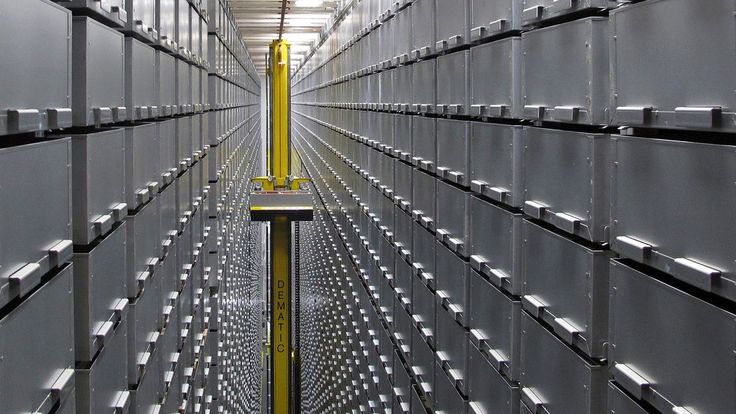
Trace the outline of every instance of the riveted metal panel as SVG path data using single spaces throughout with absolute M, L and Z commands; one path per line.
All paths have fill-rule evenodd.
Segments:
M 465 44 L 470 42 L 470 0 L 464 0 L 444 1 L 440 0 L 436 2 L 435 28 L 436 26 L 436 48 L 437 52 L 445 51 Z
M 125 42 L 123 34 L 88 17 L 76 16 L 73 20 L 73 50 L 72 55 L 73 61 L 77 63 L 73 72 L 72 84 L 73 88 L 72 98 L 73 122 L 75 126 L 86 126 L 107 124 L 126 120 L 127 114 L 125 107 L 125 59 L 124 46 Z
M 152 275 L 137 298 L 130 302 L 130 310 L 128 324 L 128 379 L 130 384 L 137 384 L 147 372 L 152 365 L 152 361 L 159 356 L 154 352 L 162 325 L 161 299 L 162 293 L 161 278 Z
M 470 251 L 470 263 L 472 268 L 485 276 L 496 286 L 507 292 L 517 295 L 521 293 L 521 244 L 522 238 L 521 231 L 522 215 L 514 213 L 473 196 L 471 200 Z
M 434 287 L 435 269 L 435 253 L 436 245 L 434 235 L 429 232 L 416 222 L 413 225 L 412 250 L 412 265 L 416 276 L 429 286 Z
M 708 7 L 700 7 L 685 0 L 660 0 L 617 8 L 611 12 L 611 39 L 612 111 L 614 124 L 635 125 L 670 128 L 735 130 L 736 126 L 734 81 L 728 74 L 736 65 L 735 46 L 731 35 L 736 29 L 736 23 L 731 16 L 736 9 L 732 1 L 724 0 L 710 2 Z M 655 26 L 663 29 L 651 32 L 641 29 Z M 726 51 L 711 46 L 720 43 Z M 690 31 L 689 27 L 698 27 L 697 32 Z
M 437 57 L 437 103 L 436 112 L 440 114 L 451 115 L 466 115 L 470 114 L 470 77 L 469 73 L 470 67 L 470 51 L 461 51 L 444 55 Z M 453 2 L 446 2 L 450 4 Z
M 469 344 L 467 332 L 455 319 L 451 314 L 444 309 L 438 308 L 437 313 L 436 354 L 436 358 L 438 366 L 436 369 L 436 375 L 438 382 L 440 377 L 444 376 L 452 381 L 453 387 L 460 391 L 461 395 L 467 395 L 467 371 L 468 349 Z M 441 406 L 442 400 L 439 394 L 436 399 L 437 404 Z
M 455 120 L 439 119 L 436 124 L 437 158 L 436 169 L 436 174 L 443 179 L 464 187 L 469 187 L 470 167 L 470 123 L 466 121 Z
M 113 129 L 105 131 L 87 134 L 72 135 L 72 179 L 74 183 L 72 190 L 73 222 L 73 241 L 77 244 L 87 244 L 110 231 L 112 224 L 123 220 L 127 214 L 125 187 L 125 129 Z
M 507 0 L 491 2 L 484 0 L 470 0 L 470 41 L 475 41 L 512 31 L 521 29 L 521 17 L 522 5 L 520 0 Z
M 592 358 L 605 359 L 608 340 L 608 260 L 610 255 L 601 249 L 586 247 L 544 228 L 525 220 L 523 226 L 524 237 L 522 267 L 524 308 L 549 324 L 559 336 Z
M 76 403 L 77 413 L 87 413 L 114 412 L 129 404 L 130 396 L 128 392 L 127 355 L 127 308 L 121 322 L 117 327 L 102 350 L 97 355 L 89 368 L 80 368 L 75 370 L 76 379 L 75 383 Z
M 522 48 L 520 37 L 511 37 L 470 48 L 470 67 L 469 71 L 470 85 L 468 115 L 494 118 L 523 118 L 522 112 L 521 75 Z M 494 79 L 490 83 L 489 79 Z
M 411 152 L 412 156 L 411 161 L 417 167 L 430 172 L 434 172 L 437 164 L 437 120 L 433 118 L 429 118 L 420 116 L 414 116 L 412 122 L 412 145 Z
M 615 381 L 631 394 L 649 403 L 662 412 L 674 411 L 675 406 L 699 412 L 727 413 L 736 409 L 736 402 L 728 396 L 731 389 L 736 386 L 736 362 L 732 359 L 736 336 L 736 316 L 732 313 L 714 306 L 677 288 L 670 286 L 631 267 L 625 262 L 611 261 L 611 291 L 610 364 Z M 670 361 L 679 361 L 676 365 Z
M 160 223 L 159 199 L 155 198 L 138 211 L 128 217 L 126 227 L 127 239 L 127 284 L 128 298 L 132 299 L 136 297 L 151 277 L 158 263 L 161 253 L 162 246 L 159 238 L 161 221 Z
M 441 309 L 450 314 L 453 319 L 461 325 L 468 326 L 470 308 L 468 302 L 468 295 L 470 272 L 469 264 L 455 254 L 439 242 L 437 242 L 436 251 L 436 292 L 438 311 Z
M 127 208 L 133 210 L 145 203 L 157 194 L 161 185 L 161 175 L 159 147 L 159 133 L 158 124 L 153 123 L 125 127 L 125 174 L 126 182 L 125 189 Z
M 418 386 L 422 391 L 426 403 L 431 409 L 434 405 L 435 397 L 435 385 L 434 381 L 435 375 L 435 360 L 434 351 L 430 347 L 422 338 L 421 334 L 416 329 L 412 329 L 412 351 L 411 356 L 412 360 L 411 367 L 411 371 Z M 412 398 L 412 411 L 415 407 L 415 400 Z
M 162 186 L 171 184 L 178 174 L 178 165 L 179 161 L 176 152 L 176 142 L 177 138 L 176 131 L 176 125 L 177 121 L 174 119 L 169 119 L 158 123 L 159 129 L 159 150 L 160 164 L 161 180 Z
M 128 111 L 128 120 L 138 120 L 159 117 L 159 103 L 157 95 L 157 87 L 155 83 L 157 74 L 156 65 L 156 53 L 155 49 L 132 38 L 125 38 L 125 105 Z
M 428 113 L 434 113 L 437 100 L 436 88 L 437 74 L 437 63 L 435 59 L 431 59 L 418 62 L 410 66 L 412 69 L 412 97 L 410 110 L 413 112 Z M 423 2 L 428 0 L 420 0 Z
M 606 242 L 608 237 L 610 193 L 610 143 L 609 136 L 605 134 L 593 134 L 526 127 L 524 131 L 524 211 L 533 217 L 547 222 L 567 232 L 595 242 Z
M 469 338 L 473 345 L 494 369 L 511 381 L 519 381 L 520 335 L 520 322 L 521 304 L 519 300 L 509 297 L 495 287 L 476 271 L 471 271 L 469 285 L 469 311 L 468 326 L 470 330 Z M 477 385 L 482 388 L 481 384 Z
M 4 197 L 0 198 L 0 234 L 6 235 L 0 247 L 0 305 L 4 305 L 17 297 L 26 295 L 31 288 L 39 283 L 42 275 L 70 259 L 72 251 L 71 174 L 70 166 L 72 155 L 70 138 L 0 149 L 0 173 L 4 177 L 15 177 L 19 179 L 5 179 L 2 186 Z M 39 168 L 39 160 L 43 160 L 43 168 Z
M 608 406 L 609 412 L 613 412 L 619 414 L 645 414 L 648 412 L 620 388 L 613 381 L 609 382 L 607 391 L 608 397 Z
M 612 227 L 612 249 L 625 256 L 667 272 L 686 283 L 731 299 L 736 299 L 736 263 L 732 246 L 736 245 L 735 221 L 726 219 L 734 216 L 731 207 L 736 199 L 736 189 L 733 184 L 736 176 L 736 147 L 633 137 L 613 136 L 613 160 L 614 160 L 611 209 Z
M 590 17 L 522 33 L 523 64 L 522 93 L 524 98 L 523 107 L 525 118 L 568 123 L 591 124 L 607 124 L 610 118 L 609 103 L 609 81 L 608 18 Z
M 468 383 L 469 393 L 468 411 L 473 414 L 496 413 L 518 413 L 520 397 L 518 385 L 510 382 L 499 374 L 475 346 L 471 345 L 469 349 L 469 361 L 468 365 L 469 375 Z
M 72 265 L 67 265 L 47 283 L 34 292 L 14 309 L 0 320 L 0 356 L 2 356 L 3 368 L 0 372 L 0 398 L 3 402 L 3 410 L 15 413 L 24 412 L 38 408 L 48 410 L 58 401 L 62 406 L 74 398 L 73 292 Z
M 471 122 L 470 157 L 471 161 L 470 186 L 472 191 L 490 198 L 500 203 L 516 207 L 521 206 L 523 201 L 522 185 L 523 159 L 522 127 L 518 126 L 482 123 Z
M 435 369 L 437 373 L 436 380 L 436 401 L 435 412 L 465 414 L 467 411 L 467 405 L 462 395 L 455 387 L 454 381 L 442 372 L 440 364 L 438 363 Z
M 89 251 L 75 253 L 74 258 L 75 270 L 74 274 L 75 360 L 80 361 L 91 361 L 99 349 L 109 341 L 114 327 L 119 324 L 127 312 L 126 247 L 126 224 L 123 223 Z
M 521 401 L 529 406 L 532 401 L 538 413 L 540 409 L 555 412 L 596 413 L 604 412 L 606 405 L 606 382 L 608 374 L 606 366 L 592 365 L 578 355 L 526 313 L 522 313 L 521 390 Z
M 72 26 L 71 12 L 46 0 L 35 0 L 14 4 L 11 8 L 8 4 L 5 11 L 0 18 L 0 51 L 3 57 L 0 69 L 4 76 L 0 80 L 0 88 L 3 92 L 0 98 L 0 135 L 71 126 L 72 56 L 71 32 Z M 49 108 L 64 109 L 62 119 L 55 125 L 48 120 Z M 19 111 L 18 118 L 14 120 L 11 111 Z M 36 21 L 44 21 L 43 27 L 36 27 Z M 20 110 L 30 110 L 22 117 Z M 29 26 L 34 26 L 34 30 L 28 30 Z

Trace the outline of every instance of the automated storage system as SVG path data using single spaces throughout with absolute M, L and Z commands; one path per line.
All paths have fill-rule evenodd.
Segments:
M 261 271 L 259 227 L 250 225 L 246 205 L 251 177 L 258 172 L 260 145 L 260 80 L 225 1 L 140 0 L 1 0 L 0 5 L 0 192 L 0 413 L 176 413 L 257 412 L 260 406 Z
M 275 149 L 261 136 L 272 136 L 272 66 L 262 73 L 248 53 L 235 12 L 260 2 L 247 0 L 39 0 L 0 0 L 0 413 L 342 413 L 451 414 L 734 414 L 736 409 L 736 7 L 734 0 L 349 0 L 308 2 L 335 6 L 314 44 L 290 67 L 290 173 L 311 179 L 304 187 L 313 195 L 313 220 L 291 226 L 289 246 L 290 409 L 271 401 L 283 392 L 268 360 L 275 352 L 271 314 L 273 229 L 251 220 L 252 199 L 263 187 L 264 161 Z M 286 15 L 301 1 L 283 1 Z

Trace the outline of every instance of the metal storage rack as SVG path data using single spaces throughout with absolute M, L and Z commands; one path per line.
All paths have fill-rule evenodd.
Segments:
M 66 1 L 30 0 L 3 4 L 0 50 L 3 54 L 0 100 L 0 132 L 3 136 L 0 169 L 4 172 L 0 271 L 0 397 L 4 412 L 132 413 L 175 412 L 252 412 L 260 403 L 260 351 L 244 344 L 260 343 L 260 226 L 251 224 L 242 203 L 247 202 L 248 178 L 257 172 L 260 147 L 260 80 L 225 0 L 192 0 Z M 249 312 L 232 311 L 228 296 L 253 297 Z
M 733 1 L 705 3 L 690 0 L 598 1 L 462 1 L 428 0 L 400 1 L 389 8 L 379 1 L 354 0 L 338 11 L 293 75 L 294 132 L 301 155 L 326 209 L 326 234 L 332 234 L 341 265 L 335 281 L 350 301 L 339 315 L 337 337 L 347 336 L 337 354 L 348 367 L 333 380 L 348 387 L 329 388 L 317 380 L 306 412 L 482 413 L 733 412 L 734 363 L 734 215 L 728 207 L 736 204 L 733 81 L 722 77 L 736 69 Z M 322 378 L 318 365 L 309 366 L 303 377 Z M 320 335 L 320 327 L 305 326 L 304 335 Z M 311 359 L 327 358 L 322 350 L 314 350 Z M 324 260 L 333 253 L 323 252 L 315 260 Z

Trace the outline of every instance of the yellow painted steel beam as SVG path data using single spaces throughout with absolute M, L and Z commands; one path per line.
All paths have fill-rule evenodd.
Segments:
M 286 216 L 275 217 L 271 224 L 272 271 L 271 292 L 272 319 L 271 324 L 271 366 L 273 388 L 272 393 L 272 409 L 274 414 L 287 414 L 294 411 L 291 408 L 291 396 L 292 392 L 291 381 L 292 352 L 291 345 L 291 257 L 291 222 Z
M 277 186 L 283 186 L 290 173 L 290 88 L 289 80 L 290 74 L 289 43 L 283 40 L 274 41 L 271 46 L 272 114 L 272 123 L 271 174 L 277 180 Z
M 266 193 L 261 193 L 265 198 L 262 205 L 251 205 L 251 214 L 255 216 L 262 215 L 269 218 L 271 223 L 271 333 L 272 414 L 288 414 L 296 412 L 292 396 L 300 390 L 294 390 L 292 381 L 293 361 L 291 322 L 291 290 L 292 286 L 291 269 L 291 218 L 292 211 L 304 210 L 304 206 L 293 206 L 288 204 L 288 200 L 293 200 L 294 196 L 287 198 L 287 193 L 272 202 L 268 201 L 280 192 L 291 190 L 290 175 L 291 152 L 290 133 L 290 79 L 289 44 L 280 38 L 271 44 L 271 106 L 272 128 L 269 177 L 255 179 Z

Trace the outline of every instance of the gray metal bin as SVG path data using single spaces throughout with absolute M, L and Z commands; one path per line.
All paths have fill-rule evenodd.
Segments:
M 684 282 L 732 300 L 736 299 L 736 256 L 733 248 L 736 244 L 736 222 L 733 210 L 736 200 L 736 146 L 731 146 L 619 136 L 613 136 L 613 169 L 611 215 L 612 228 L 611 237 L 612 249 L 622 255 L 671 274 Z
M 111 332 L 107 342 L 88 367 L 76 369 L 75 376 L 76 409 L 78 414 L 91 414 L 105 412 L 114 412 L 124 414 L 130 412 L 131 398 L 131 393 L 128 389 L 127 358 L 127 308 L 122 315 L 122 320 L 115 330 Z
M 120 128 L 86 134 L 72 135 L 72 178 L 73 240 L 75 244 L 87 245 L 95 239 L 108 233 L 114 224 L 123 220 L 127 215 L 127 209 L 125 189 L 125 129 Z
M 155 83 L 158 89 L 157 101 L 160 116 L 169 116 L 178 114 L 178 105 L 176 69 L 176 58 L 162 51 L 156 50 L 156 72 Z
M 413 173 L 412 206 L 412 217 L 419 222 L 422 226 L 431 231 L 435 231 L 436 219 L 436 206 L 437 198 L 436 186 L 437 180 L 433 177 L 414 168 Z
M 469 76 L 470 82 L 468 115 L 496 118 L 522 118 L 522 98 L 521 85 L 522 73 L 521 68 L 522 56 L 521 37 L 511 37 L 470 48 Z
M 533 217 L 547 222 L 566 232 L 594 242 L 606 242 L 608 238 L 610 202 L 610 135 L 525 127 L 523 133 L 524 150 L 523 154 L 524 171 L 523 175 L 524 189 L 524 212 Z
M 10 413 L 37 412 L 50 412 L 56 404 L 69 406 L 67 400 L 73 400 L 75 379 L 74 371 L 73 312 L 73 295 L 72 264 L 61 268 L 60 272 L 0 320 L 0 355 L 4 364 L 0 373 L 0 399 L 3 403 L 3 410 Z
M 144 205 L 136 214 L 129 216 L 126 223 L 127 231 L 127 278 L 126 282 L 129 300 L 136 298 L 152 277 L 159 263 L 162 246 L 159 238 L 160 232 L 160 226 L 159 197 Z
M 581 357 L 526 313 L 522 313 L 521 330 L 521 402 L 533 413 L 547 412 L 554 413 L 569 413 L 592 414 L 605 412 L 608 371 L 606 366 L 593 365 Z
M 414 116 L 412 119 L 411 135 L 412 145 L 410 152 L 412 156 L 411 160 L 412 164 L 419 168 L 429 172 L 434 172 L 437 160 L 437 121 L 436 119 L 419 116 Z
M 471 193 L 463 190 L 445 182 L 441 181 L 437 181 L 436 185 L 437 191 L 436 195 L 437 211 L 436 233 L 437 239 L 446 245 L 450 250 L 463 257 L 468 257 L 470 249 L 469 236 L 470 232 L 471 210 Z
M 606 124 L 610 121 L 609 100 L 609 40 L 608 17 L 590 17 L 522 33 L 522 47 L 523 51 L 522 76 L 523 116 L 529 119 L 567 123 L 590 124 Z
M 521 126 L 471 122 L 470 141 L 470 186 L 471 190 L 503 204 L 518 207 L 523 204 L 522 180 L 523 166 L 523 149 L 522 134 L 523 130 Z
M 522 5 L 520 0 L 503 0 L 499 1 L 477 0 L 470 0 L 470 41 L 477 41 L 485 38 L 502 34 L 511 31 L 519 30 L 521 27 L 521 17 Z
M 436 111 L 439 114 L 450 115 L 468 115 L 470 112 L 470 77 L 469 73 L 470 67 L 470 51 L 460 51 L 440 56 L 437 59 L 437 86 L 436 84 L 437 102 Z
M 440 119 L 436 121 L 436 150 L 437 156 L 435 169 L 438 176 L 443 179 L 464 187 L 468 187 L 470 183 L 471 144 L 470 137 L 470 124 L 468 121 L 456 120 Z
M 79 11 L 81 14 L 90 13 L 99 17 L 112 26 L 119 27 L 125 26 L 129 17 L 125 7 L 125 0 L 109 0 L 105 1 L 95 0 L 53 0 L 60 3 L 65 7 L 74 11 Z
M 126 31 L 134 34 L 150 43 L 157 43 L 159 35 L 156 29 L 156 0 L 125 0 L 123 3 L 126 9 L 128 18 L 125 27 Z
M 522 236 L 521 232 L 522 214 L 514 213 L 480 199 L 473 196 L 471 200 L 470 247 L 469 251 L 471 267 L 486 277 L 497 287 L 514 295 L 520 294 L 522 289 L 521 272 L 521 258 Z
M 144 288 L 136 299 L 130 302 L 130 309 L 128 323 L 128 342 L 127 346 L 128 360 L 128 382 L 132 385 L 138 384 L 144 376 L 150 374 L 149 368 L 155 367 L 154 359 L 160 357 L 155 352 L 160 336 L 161 329 L 163 324 L 161 302 L 162 293 L 161 278 L 151 275 Z
M 72 23 L 71 13 L 62 7 L 46 0 L 29 0 L 4 4 L 0 20 L 0 52 L 3 57 L 0 61 L 0 91 L 0 135 L 2 135 L 68 127 L 72 125 L 72 43 L 71 39 Z M 43 27 L 35 27 L 38 21 L 44 21 Z
M 608 260 L 611 254 L 601 249 L 591 249 L 525 220 L 523 224 L 522 277 L 524 282 L 522 302 L 525 309 L 537 318 L 543 320 L 553 328 L 554 332 L 566 342 L 592 358 L 605 359 L 608 340 Z
M 614 380 L 633 397 L 647 402 L 661 412 L 690 412 L 731 413 L 736 410 L 736 402 L 731 391 L 736 385 L 736 364 L 732 358 L 735 344 L 736 315 L 649 276 L 629 266 L 625 262 L 611 261 L 611 290 L 610 365 Z
M 519 388 L 516 384 L 511 383 L 501 376 L 481 354 L 475 346 L 471 346 L 469 352 L 469 392 L 468 413 L 475 414 L 497 413 L 502 414 L 515 414 L 519 412 L 519 403 L 520 399 Z
M 155 29 L 158 33 L 158 44 L 174 52 L 178 50 L 176 42 L 176 0 L 155 0 L 155 22 L 156 20 Z
M 157 90 L 161 85 L 157 86 L 155 82 L 157 78 L 156 57 L 156 50 L 151 47 L 132 38 L 125 38 L 125 104 L 128 109 L 128 120 L 140 120 L 158 117 L 160 113 Z
M 612 381 L 610 381 L 608 387 L 608 409 L 612 412 L 619 414 L 645 414 L 647 413 L 646 409 L 641 406 Z
M 571 14 L 587 10 L 601 10 L 615 5 L 615 1 L 611 0 L 524 0 L 521 5 L 522 11 L 522 22 L 524 26 L 536 25 L 546 20 Z
M 611 11 L 611 29 L 612 123 L 619 125 L 640 125 L 649 127 L 736 131 L 736 97 L 733 92 L 736 87 L 736 81 L 730 74 L 736 70 L 736 56 L 733 35 L 736 25 L 732 16 L 736 10 L 734 3 L 728 0 L 713 0 L 708 2 L 707 7 L 687 0 L 655 0 L 621 7 Z M 655 26 L 657 30 L 645 30 Z
M 0 246 L 0 307 L 16 298 L 27 296 L 35 286 L 39 284 L 43 275 L 55 268 L 61 267 L 72 258 L 71 167 L 71 144 L 69 138 L 0 149 L 0 175 L 6 178 L 3 183 L 3 196 L 0 200 L 0 232 L 5 240 L 13 240 Z
M 467 369 L 469 343 L 467 331 L 455 319 L 455 317 L 444 309 L 438 307 L 436 317 L 436 358 L 438 365 L 435 376 L 438 379 L 443 376 L 449 379 L 453 386 L 463 395 L 467 395 Z M 438 405 L 442 402 L 440 395 L 436 399 Z
M 470 0 L 436 0 L 435 26 L 436 30 L 436 38 L 435 51 L 440 52 L 462 46 L 470 42 Z
M 126 263 L 126 224 L 124 223 L 88 252 L 74 253 L 74 288 L 75 298 L 74 305 L 75 357 L 76 361 L 92 361 L 96 354 L 103 346 L 107 346 L 115 334 L 115 330 L 126 317 L 128 302 Z
M 499 375 L 503 374 L 509 381 L 518 381 L 519 376 L 521 304 L 519 300 L 507 296 L 478 273 L 473 270 L 470 275 L 469 288 L 469 311 L 468 326 L 470 330 L 469 337 L 471 342 L 477 350 L 487 361 Z M 471 381 L 471 398 L 473 385 Z M 481 384 L 477 385 L 482 388 Z
M 436 248 L 436 257 L 435 261 L 436 269 L 436 290 L 437 306 L 438 312 L 443 311 L 449 313 L 456 322 L 463 326 L 468 326 L 470 311 L 468 296 L 469 285 L 470 281 L 470 268 L 467 262 L 453 253 L 443 245 L 438 242 Z
M 411 111 L 424 114 L 431 114 L 435 112 L 436 100 L 437 63 L 436 59 L 431 59 L 418 62 L 410 66 L 412 71 L 412 88 Z
M 126 202 L 129 210 L 134 210 L 146 203 L 159 192 L 161 176 L 158 135 L 159 129 L 157 123 L 149 123 L 125 127 L 125 183 Z
M 97 126 L 127 120 L 127 110 L 125 106 L 125 42 L 123 34 L 88 17 L 76 16 L 73 20 L 73 45 L 72 58 L 75 63 L 72 73 L 72 95 L 73 125 L 78 126 Z

